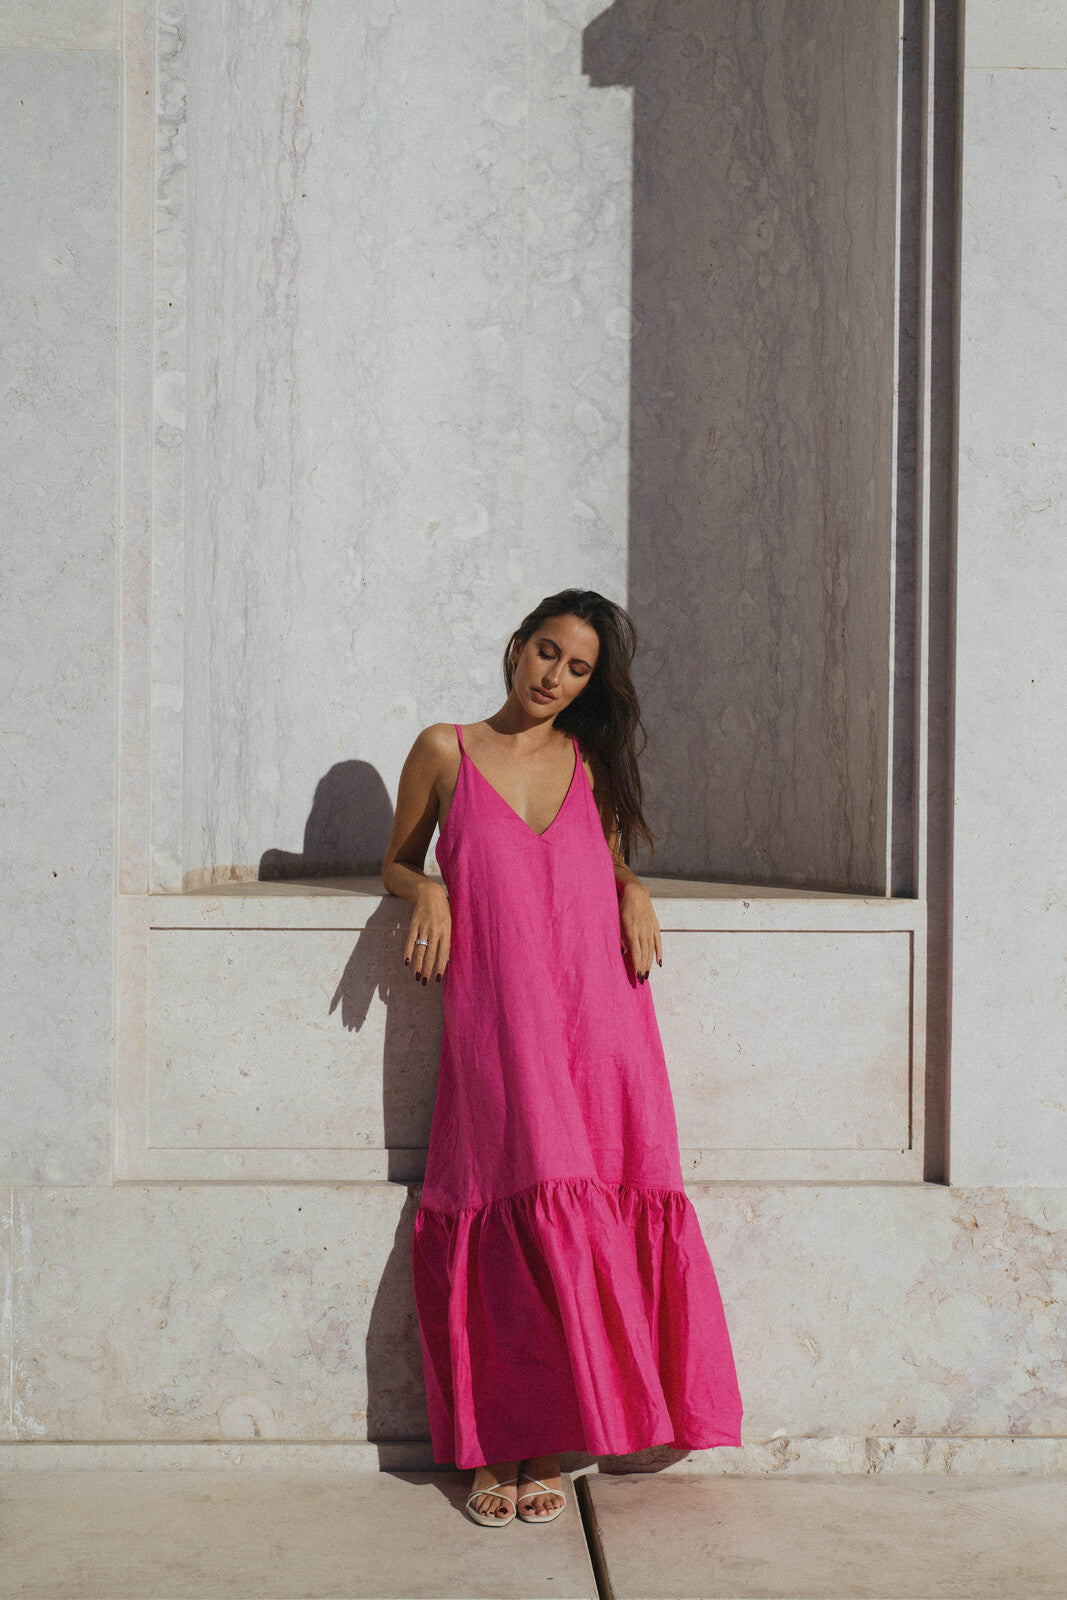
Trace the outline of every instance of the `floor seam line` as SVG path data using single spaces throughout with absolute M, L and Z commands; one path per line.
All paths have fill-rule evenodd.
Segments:
M 587 1480 L 591 1474 L 585 1472 L 571 1478 L 582 1526 L 586 1546 L 597 1590 L 597 1600 L 616 1600 L 606 1560 L 595 1506 Z

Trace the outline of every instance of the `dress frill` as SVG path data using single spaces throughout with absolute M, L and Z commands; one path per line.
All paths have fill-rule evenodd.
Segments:
M 434 1460 L 464 1467 L 563 1451 L 621 1455 L 663 1444 L 688 1450 L 739 1445 L 742 1410 L 720 1292 L 698 1219 L 684 1189 L 655 1188 L 583 1178 L 551 1178 L 486 1204 L 448 1213 L 420 1206 L 414 1221 L 413 1265 Z

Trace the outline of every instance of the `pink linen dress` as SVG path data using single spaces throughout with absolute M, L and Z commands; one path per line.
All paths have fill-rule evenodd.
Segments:
M 493 788 L 468 756 L 457 724 L 461 760 L 457 788 L 434 852 L 450 897 L 451 957 L 442 980 L 444 1032 L 426 1170 L 414 1223 L 413 1272 L 434 1460 L 462 1468 L 552 1453 L 625 1454 L 663 1443 L 691 1449 L 741 1445 L 742 1406 L 719 1286 L 699 1222 L 683 1186 L 675 1112 L 649 983 L 637 982 L 630 956 L 623 957 L 614 863 L 574 737 L 575 767 L 565 800 L 549 827 L 538 835 Z

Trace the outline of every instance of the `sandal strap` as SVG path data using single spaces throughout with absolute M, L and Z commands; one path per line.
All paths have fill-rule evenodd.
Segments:
M 539 1493 L 544 1492 L 552 1494 L 559 1494 L 565 1501 L 566 1497 L 563 1493 L 562 1489 L 557 1491 L 534 1477 L 526 1479 L 540 1486 L 538 1490 L 528 1491 L 518 1496 L 516 1501 L 521 1501 L 522 1499 L 536 1497 Z
M 470 1495 L 467 1497 L 468 1503 L 474 1498 L 481 1494 L 490 1493 L 496 1489 L 510 1483 L 517 1483 L 518 1479 L 514 1477 L 510 1479 L 500 1480 L 496 1483 L 492 1485 L 479 1488 L 471 1491 Z M 506 1499 L 509 1497 L 499 1496 L 499 1498 Z

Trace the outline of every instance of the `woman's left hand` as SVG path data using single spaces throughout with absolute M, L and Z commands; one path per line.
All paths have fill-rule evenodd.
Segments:
M 643 983 L 647 978 L 653 959 L 662 967 L 661 931 L 648 888 L 637 880 L 624 885 L 619 896 L 620 923 L 623 936 L 622 950 L 624 954 L 629 949 L 638 981 Z

